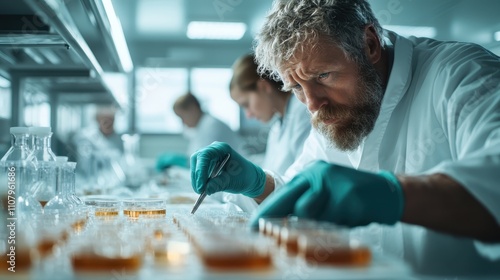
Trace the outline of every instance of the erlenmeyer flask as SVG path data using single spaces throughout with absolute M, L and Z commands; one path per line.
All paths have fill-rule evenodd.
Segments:
M 75 162 L 67 162 L 65 166 L 66 167 L 65 172 L 66 176 L 66 180 L 69 186 L 68 187 L 68 195 L 69 197 L 76 205 L 80 206 L 84 206 L 85 204 L 76 194 L 76 175 L 75 171 L 77 163 Z
M 35 198 L 44 206 L 51 198 L 55 196 L 56 178 L 56 157 L 52 151 L 50 142 L 52 133 L 50 127 L 31 127 L 30 132 L 34 138 L 34 147 L 32 152 L 28 158 L 29 161 L 35 162 L 37 169 L 37 174 L 36 183 L 33 190 Z
M 45 212 L 49 212 L 55 210 L 57 210 L 61 212 L 70 213 L 76 209 L 78 205 L 70 198 L 69 189 L 68 175 L 66 171 L 67 157 L 56 157 L 56 195 L 49 200 L 45 206 L 44 209 Z

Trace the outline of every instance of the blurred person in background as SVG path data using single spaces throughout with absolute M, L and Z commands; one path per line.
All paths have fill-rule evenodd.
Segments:
M 243 139 L 225 123 L 202 110 L 200 103 L 193 94 L 188 92 L 177 99 L 173 106 L 174 113 L 181 119 L 184 126 L 183 131 L 183 135 L 188 142 L 188 147 L 186 153 L 168 152 L 161 154 L 157 159 L 156 168 L 160 171 L 171 166 L 189 167 L 189 156 L 198 150 L 209 145 L 215 141 L 220 141 L 228 143 L 240 152 L 243 152 Z
M 93 157 L 107 157 L 116 160 L 120 160 L 120 158 L 123 154 L 124 148 L 123 141 L 120 134 L 115 131 L 115 120 L 117 109 L 111 105 L 104 105 L 96 107 L 94 118 L 96 123 L 82 129 L 71 137 L 71 142 L 74 147 L 72 148 L 76 153 L 77 168 L 88 174 L 90 173 L 91 163 Z
M 247 118 L 255 118 L 264 123 L 272 123 L 267 140 L 265 157 L 262 167 L 280 174 L 284 173 L 289 166 L 293 163 L 302 150 L 303 144 L 311 130 L 310 115 L 307 109 L 292 93 L 281 90 L 283 84 L 272 79 L 267 76 L 260 76 L 257 72 L 257 65 L 252 54 L 248 54 L 239 58 L 233 65 L 233 76 L 230 83 L 230 90 L 231 98 L 243 108 Z
M 115 122 L 116 108 L 112 107 L 101 107 L 97 109 L 95 118 L 97 123 L 100 134 L 105 140 L 108 145 L 116 149 L 122 153 L 124 149 L 123 142 L 122 138 L 120 134 L 116 133 L 115 128 Z

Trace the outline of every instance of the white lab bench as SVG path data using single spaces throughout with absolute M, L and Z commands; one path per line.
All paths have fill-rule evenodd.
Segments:
M 112 270 L 105 273 L 89 272 L 82 273 L 73 271 L 69 257 L 60 257 L 54 260 L 45 260 L 39 265 L 34 267 L 28 272 L 0 273 L 0 279 L 19 279 L 42 280 L 72 279 L 79 280 L 94 279 L 127 280 L 175 279 L 236 279 L 240 280 L 247 279 L 414 279 L 410 267 L 400 259 L 393 258 L 373 251 L 371 261 L 368 265 L 357 267 L 314 265 L 306 262 L 302 257 L 290 257 L 284 250 L 277 247 L 274 242 L 269 243 L 277 248 L 271 248 L 272 264 L 270 268 L 261 269 L 257 271 L 247 270 L 233 270 L 215 271 L 204 266 L 201 259 L 194 250 L 189 239 L 184 237 L 185 241 L 191 248 L 185 255 L 183 261 L 175 264 L 159 261 L 147 253 L 142 262 L 140 269 L 133 272 L 128 271 Z M 169 186 L 155 186 L 153 193 L 148 186 L 146 193 L 153 197 L 166 197 L 166 214 L 163 218 L 170 228 L 174 229 L 181 238 L 186 235 L 172 222 L 174 217 L 191 217 L 190 211 L 197 196 L 191 189 L 186 171 L 180 171 L 170 175 Z M 201 215 L 205 211 L 215 211 L 219 216 L 241 213 L 235 205 L 220 203 L 208 196 L 195 215 Z M 115 197 L 122 200 L 124 194 L 119 191 L 121 197 Z M 172 197 L 178 197 L 174 204 Z M 111 194 L 104 197 L 112 197 Z

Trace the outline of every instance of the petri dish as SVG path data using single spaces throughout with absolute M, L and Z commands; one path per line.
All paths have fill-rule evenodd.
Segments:
M 90 213 L 94 215 L 94 217 L 104 219 L 112 219 L 118 217 L 120 212 L 120 201 L 115 199 L 95 198 L 90 199 L 84 199 L 85 204 L 90 207 Z
M 233 235 L 220 233 L 203 234 L 201 238 L 197 239 L 197 247 L 200 258 L 205 267 L 209 269 L 222 271 L 241 270 L 249 270 L 253 271 L 260 270 L 267 270 L 272 268 L 273 264 L 271 252 L 268 240 L 257 235 L 245 234 Z
M 132 219 L 137 219 L 141 217 L 149 218 L 153 218 L 164 217 L 166 214 L 166 203 L 164 199 L 144 198 L 140 198 L 136 199 L 128 199 L 122 201 L 124 215 Z
M 142 255 L 138 254 L 127 256 L 105 256 L 97 254 L 93 252 L 79 252 L 71 255 L 71 263 L 73 268 L 75 272 L 101 271 L 105 272 L 118 270 L 117 271 L 125 270 L 123 271 L 136 271 L 140 269 L 142 265 L 143 261 Z
M 368 247 L 355 240 L 351 240 L 342 234 L 334 232 L 317 231 L 315 232 L 301 233 L 298 238 L 298 255 L 308 262 L 323 265 L 352 266 L 366 266 L 370 264 L 371 260 L 371 252 Z

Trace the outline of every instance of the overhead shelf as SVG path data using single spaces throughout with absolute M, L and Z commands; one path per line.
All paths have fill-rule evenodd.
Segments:
M 128 102 L 128 89 L 118 91 L 109 85 L 108 79 L 104 78 L 110 72 L 128 78 L 129 73 L 123 67 L 111 34 L 110 28 L 103 29 L 103 24 L 110 21 L 105 14 L 99 13 L 97 7 L 103 7 L 102 0 L 24 0 L 24 2 L 6 2 L 0 3 L 0 13 L 2 17 L 0 24 L 0 71 L 24 79 L 28 83 L 38 83 L 38 87 L 50 93 L 62 94 L 71 93 L 74 97 L 80 93 L 86 96 L 80 99 L 91 102 L 101 102 L 106 99 L 116 102 L 120 107 L 126 107 Z M 84 71 L 86 75 L 79 74 L 71 76 L 75 69 Z M 94 25 L 89 22 L 97 20 L 102 23 Z M 112 96 L 104 98 L 98 95 Z
M 56 0 L 25 0 L 26 3 L 39 15 L 43 18 L 45 22 L 51 26 L 67 43 L 79 56 L 88 67 L 95 71 L 99 76 L 103 72 L 102 68 L 96 59 L 93 53 L 81 35 L 71 17 L 69 12 L 64 4 L 64 2 Z

